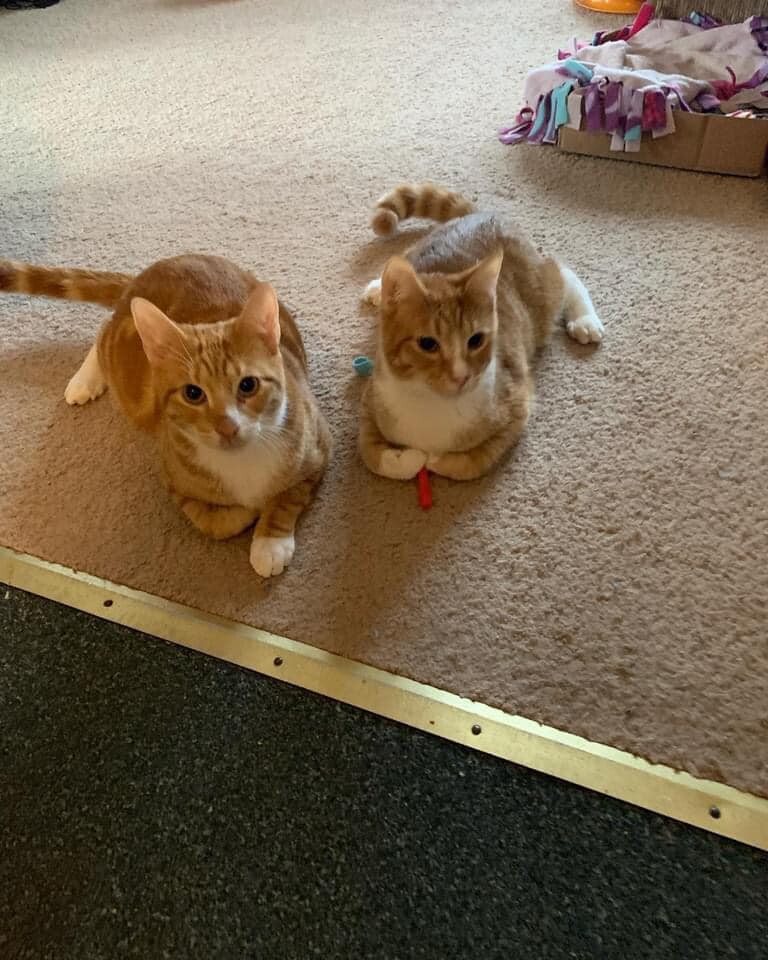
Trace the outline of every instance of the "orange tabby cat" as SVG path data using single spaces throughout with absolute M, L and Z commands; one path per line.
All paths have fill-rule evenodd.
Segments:
M 569 334 L 582 343 L 601 341 L 603 328 L 585 287 L 570 269 L 542 255 L 514 228 L 492 214 L 474 213 L 471 204 L 458 194 L 428 184 L 417 186 L 400 186 L 380 199 L 372 217 L 373 230 L 382 236 L 394 232 L 400 221 L 415 216 L 446 222 L 415 245 L 405 257 L 392 257 L 380 278 L 369 283 L 365 297 L 380 308 L 377 355 L 372 378 L 363 396 L 359 440 L 362 457 L 372 472 L 395 479 L 409 479 L 425 466 L 434 473 L 458 480 L 470 480 L 487 473 L 518 440 L 528 420 L 534 388 L 531 360 L 550 335 L 555 321 L 563 317 Z
M 86 358 L 66 388 L 65 400 L 80 405 L 96 398 L 109 386 L 128 419 L 156 436 L 168 488 L 186 516 L 205 534 L 219 540 L 238 534 L 257 520 L 250 553 L 251 565 L 263 578 L 281 573 L 293 555 L 295 525 L 326 468 L 330 446 L 328 429 L 309 387 L 305 354 L 298 328 L 272 288 L 221 257 L 185 255 L 157 262 L 135 277 L 121 274 L 50 268 L 0 261 L 0 291 L 87 301 L 115 309 Z

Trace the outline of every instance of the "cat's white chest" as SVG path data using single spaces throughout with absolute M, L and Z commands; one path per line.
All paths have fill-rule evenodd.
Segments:
M 462 438 L 466 440 L 467 433 L 480 429 L 489 416 L 492 406 L 493 370 L 491 365 L 473 390 L 458 396 L 441 396 L 422 384 L 397 380 L 387 371 L 379 375 L 372 385 L 374 392 L 374 406 L 385 415 L 379 418 L 387 439 L 392 443 L 436 454 L 455 451 Z
M 214 476 L 221 491 L 235 505 L 253 508 L 261 508 L 280 491 L 280 482 L 285 472 L 285 454 L 281 445 L 256 441 L 241 448 L 233 450 L 218 450 L 202 445 L 197 447 L 196 458 L 200 466 L 207 472 Z

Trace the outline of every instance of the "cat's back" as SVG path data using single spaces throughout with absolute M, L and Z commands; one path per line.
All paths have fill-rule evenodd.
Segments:
M 257 283 L 257 277 L 222 256 L 190 253 L 163 259 L 152 264 L 136 276 L 126 289 L 116 305 L 114 316 L 115 325 L 125 337 L 136 339 L 129 304 L 134 297 L 143 297 L 155 305 L 179 325 L 217 323 L 237 317 Z M 289 310 L 280 301 L 280 317 L 283 352 L 291 357 L 300 367 L 306 367 L 306 357 L 301 336 Z
M 184 254 L 155 262 L 137 275 L 125 291 L 117 307 L 117 313 L 128 313 L 132 297 L 142 297 L 150 301 L 178 324 L 193 324 L 214 323 L 237 317 L 256 283 L 256 278 L 225 258 L 217 256 L 201 254 Z
M 132 296 L 141 296 L 150 300 L 178 324 L 204 324 L 221 322 L 238 316 L 257 283 L 257 277 L 221 256 L 198 254 L 185 254 L 159 261 L 138 275 L 130 290 L 125 293 L 128 307 Z M 289 310 L 280 302 L 280 320 L 283 351 L 304 365 L 306 360 L 301 336 Z
M 505 252 L 505 268 L 535 269 L 543 258 L 520 228 L 511 220 L 494 213 L 476 212 L 452 220 L 435 228 L 412 249 L 408 256 L 416 270 L 423 272 L 459 272 L 475 264 L 501 247 Z

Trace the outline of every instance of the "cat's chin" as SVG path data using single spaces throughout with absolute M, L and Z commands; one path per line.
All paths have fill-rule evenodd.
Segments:
M 234 437 L 215 437 L 207 441 L 207 445 L 215 450 L 222 451 L 233 451 L 242 450 L 249 442 L 248 436 L 238 435 Z
M 450 398 L 457 398 L 467 393 L 471 392 L 473 386 L 473 382 L 468 382 L 462 385 L 454 384 L 436 387 L 432 388 L 434 392 L 443 397 Z

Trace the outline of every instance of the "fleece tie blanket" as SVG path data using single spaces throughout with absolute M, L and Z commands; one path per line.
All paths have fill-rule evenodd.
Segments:
M 740 24 L 722 25 L 694 15 L 686 21 L 652 20 L 652 7 L 645 5 L 633 25 L 615 34 L 598 34 L 590 46 L 573 42 L 568 50 L 559 52 L 557 61 L 530 72 L 525 83 L 525 104 L 514 124 L 499 131 L 502 142 L 512 144 L 526 140 L 535 143 L 556 143 L 559 127 L 566 125 L 592 132 L 604 131 L 612 135 L 612 150 L 639 151 L 643 131 L 660 137 L 675 132 L 674 110 L 730 114 L 747 108 L 764 109 L 768 107 L 768 18 L 754 17 Z

